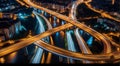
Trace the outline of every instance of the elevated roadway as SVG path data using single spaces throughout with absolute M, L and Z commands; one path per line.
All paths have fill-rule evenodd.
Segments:
M 90 28 L 83 24 L 79 23 L 79 22 L 72 19 L 68 17 L 55 12 L 42 7 L 35 4 L 28 0 L 24 0 L 24 2 L 25 2 L 31 6 L 35 7 L 48 13 L 55 16 L 68 22 L 68 23 L 59 27 L 54 28 L 43 33 L 32 37 L 20 42 L 5 48 L 4 48 L 0 50 L 1 54 L 0 52 L 0 57 L 4 56 L 5 55 L 18 50 L 29 45 L 34 42 L 39 41 L 41 42 L 39 44 L 39 42 L 35 45 L 37 45 L 43 48 L 44 49 L 56 54 L 67 57 L 70 57 L 76 59 L 80 59 L 78 60 L 82 59 L 87 60 L 99 61 L 103 60 L 106 61 L 110 61 L 112 55 L 113 57 L 114 55 L 114 59 L 112 60 L 119 60 L 120 58 L 118 55 L 120 55 L 120 53 L 117 53 L 119 52 L 113 54 L 112 52 L 111 54 L 111 48 L 110 44 L 111 44 L 109 40 L 101 34 Z M 104 46 L 104 52 L 108 54 L 97 55 L 85 54 L 77 53 L 69 51 L 53 46 L 46 43 L 38 39 L 41 39 L 48 36 L 52 35 L 52 34 L 61 30 L 63 30 L 73 26 L 74 25 L 83 30 L 89 33 L 93 36 L 99 40 L 103 42 Z
M 110 53 L 111 51 L 111 45 L 109 44 L 111 44 L 109 40 L 101 34 L 94 30 L 79 22 L 68 17 L 61 14 L 57 13 L 53 11 L 42 7 L 38 5 L 37 5 L 29 0 L 24 0 L 24 2 L 25 2 L 31 6 L 37 8 L 46 12 L 52 15 L 64 20 L 69 23 L 70 23 L 75 26 L 76 26 L 81 29 L 87 32 L 96 38 L 100 41 L 102 41 L 104 45 L 104 53 Z

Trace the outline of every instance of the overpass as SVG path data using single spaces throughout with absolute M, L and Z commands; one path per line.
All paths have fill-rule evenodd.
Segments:
M 25 2 L 29 4 L 29 5 L 44 11 L 48 13 L 61 19 L 64 20 L 69 23 L 74 24 L 72 25 L 76 26 L 81 29 L 87 32 L 96 38 L 104 43 L 104 50 L 106 53 L 110 53 L 111 52 L 110 41 L 101 34 L 94 30 L 79 22 L 68 17 L 55 12 L 42 7 L 37 5 L 33 3 L 29 0 L 24 0 Z
M 120 19 L 117 19 L 113 17 L 109 14 L 106 12 L 102 10 L 98 10 L 92 7 L 93 6 L 88 3 L 92 1 L 93 0 L 88 0 L 90 1 L 86 1 L 84 2 L 87 7 L 91 10 L 97 13 L 101 14 L 101 16 L 115 21 L 118 22 L 120 22 Z M 113 0 L 113 4 L 114 2 L 114 0 Z
M 68 22 L 67 24 L 54 28 L 43 33 L 32 37 L 20 42 L 5 48 L 4 48 L 0 50 L 1 54 L 0 52 L 0 57 L 1 57 L 9 53 L 13 52 L 22 48 L 29 45 L 34 42 L 39 41 L 41 41 L 35 44 L 43 48 L 44 49 L 56 54 L 67 57 L 70 57 L 76 59 L 80 59 L 78 60 L 82 59 L 86 60 L 99 61 L 103 60 L 106 61 L 110 61 L 112 55 L 113 56 L 116 58 L 112 59 L 112 61 L 115 60 L 119 60 L 120 58 L 118 55 L 120 54 L 118 53 L 111 53 L 111 47 L 110 43 L 111 44 L 109 40 L 101 34 L 90 28 L 83 24 L 79 23 L 79 22 L 68 17 L 55 12 L 44 8 L 35 4 L 28 0 L 24 0 L 24 2 L 28 3 L 31 6 L 35 7 L 48 13 L 59 18 Z M 105 54 L 98 55 L 86 54 L 77 53 L 69 51 L 53 46 L 48 44 L 44 42 L 39 40 L 40 39 L 41 39 L 50 35 L 61 30 L 63 30 L 73 26 L 74 25 L 83 30 L 87 32 L 96 38 L 100 41 L 102 41 L 104 44 L 104 52 Z

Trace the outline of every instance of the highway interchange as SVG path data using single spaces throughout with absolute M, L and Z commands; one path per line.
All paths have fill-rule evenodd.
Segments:
M 23 0 L 23 1 L 28 4 L 27 5 L 23 3 L 19 0 L 17 0 L 20 4 L 28 6 L 29 4 L 29 7 L 34 7 L 44 11 L 52 15 L 57 17 L 58 18 L 66 21 L 68 23 L 66 24 L 58 27 L 52 28 L 52 27 L 47 19 L 46 20 L 48 27 L 49 27 L 48 30 L 38 35 L 30 37 L 31 38 L 27 38 L 27 39 L 20 42 L 12 45 L 8 47 L 4 48 L 0 50 L 1 54 L 0 52 L 0 57 L 18 50 L 31 44 L 34 43 L 40 47 L 52 53 L 53 53 L 57 54 L 61 56 L 68 57 L 79 60 L 83 59 L 84 60 L 100 61 L 109 61 L 111 60 L 111 56 L 114 56 L 114 59 L 112 59 L 112 61 L 115 60 L 119 60 L 120 59 L 119 54 L 120 54 L 118 50 L 117 54 L 116 52 L 112 52 L 111 45 L 112 44 L 110 40 L 103 35 L 96 31 L 77 21 L 76 20 L 74 13 L 75 14 L 74 12 L 73 14 L 74 6 L 75 8 L 78 6 L 74 5 L 73 8 L 72 10 L 71 8 L 71 15 L 70 13 L 69 17 L 60 14 L 50 10 L 37 5 L 29 0 Z M 76 25 L 77 29 L 74 31 L 77 39 L 78 40 L 81 42 L 79 43 L 78 41 L 81 50 L 82 50 L 82 53 L 79 53 L 66 50 L 59 48 L 44 42 L 41 40 L 39 40 L 48 36 L 52 35 L 52 34 L 62 30 L 64 30 L 71 27 Z M 85 44 L 84 40 L 82 40 L 82 38 L 78 33 L 78 28 L 81 29 L 87 32 L 97 39 L 97 40 L 101 41 L 104 45 L 103 54 L 99 55 L 94 55 Z M 103 14 L 103 12 L 101 15 L 106 15 L 108 16 L 104 16 L 104 17 L 115 20 L 115 21 L 120 22 L 120 21 L 112 17 L 105 13 Z M 85 2 L 86 5 L 92 10 L 96 12 L 101 13 L 101 12 L 95 10 L 91 8 L 89 4 L 87 3 L 89 2 Z M 82 2 L 77 2 L 77 4 L 79 4 Z M 83 0 L 79 0 L 77 1 L 81 1 Z M 84 47 L 86 48 L 81 48 Z M 45 18 L 44 16 L 43 18 Z

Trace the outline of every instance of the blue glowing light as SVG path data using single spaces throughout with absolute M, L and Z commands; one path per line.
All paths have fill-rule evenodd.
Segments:
M 58 19 L 54 16 L 54 18 L 53 16 L 54 20 Z
M 64 23 L 66 22 L 62 20 L 62 25 L 66 24 Z
M 47 16 L 47 14 L 48 13 L 44 12 L 44 15 Z
M 57 26 L 56 22 L 54 22 L 53 27 L 56 27 Z
M 81 29 L 80 32 L 81 36 L 83 33 L 83 31 Z
M 18 14 L 19 18 L 24 18 L 23 14 L 21 13 Z
M 15 30 L 17 35 L 19 32 L 19 30 L 18 25 L 15 25 Z
M 59 36 L 59 32 L 55 32 L 57 33 L 54 35 Z
M 73 39 L 72 38 L 71 34 L 68 30 L 66 33 L 67 37 L 68 49 L 68 50 L 75 51 L 76 51 Z
M 10 8 L 7 7 L 4 9 L 8 10 Z
M 27 14 L 23 13 L 19 13 L 18 16 L 19 18 L 24 19 L 28 16 Z
M 98 25 L 94 25 L 95 28 L 99 26 Z
M 92 36 L 88 39 L 87 43 L 90 47 L 91 46 L 93 41 L 93 37 Z
M 110 27 L 106 27 L 105 30 L 108 30 L 109 28 Z
M 20 28 L 20 32 L 22 29 L 26 31 L 28 30 L 23 26 L 21 26 Z
M 31 63 L 40 63 L 41 61 L 41 60 L 43 53 L 43 49 L 39 48 L 38 47 L 36 53 L 31 61 Z M 46 32 L 45 31 L 44 24 L 41 22 L 43 21 L 42 18 L 39 17 L 41 16 L 37 15 L 39 14 L 33 11 L 34 15 L 35 14 L 38 24 L 39 25 L 36 25 L 40 27 L 36 29 L 38 29 L 37 32 L 38 33 Z M 41 39 L 44 41 L 46 39 Z
M 0 7 L 0 11 L 2 11 L 2 9 Z

